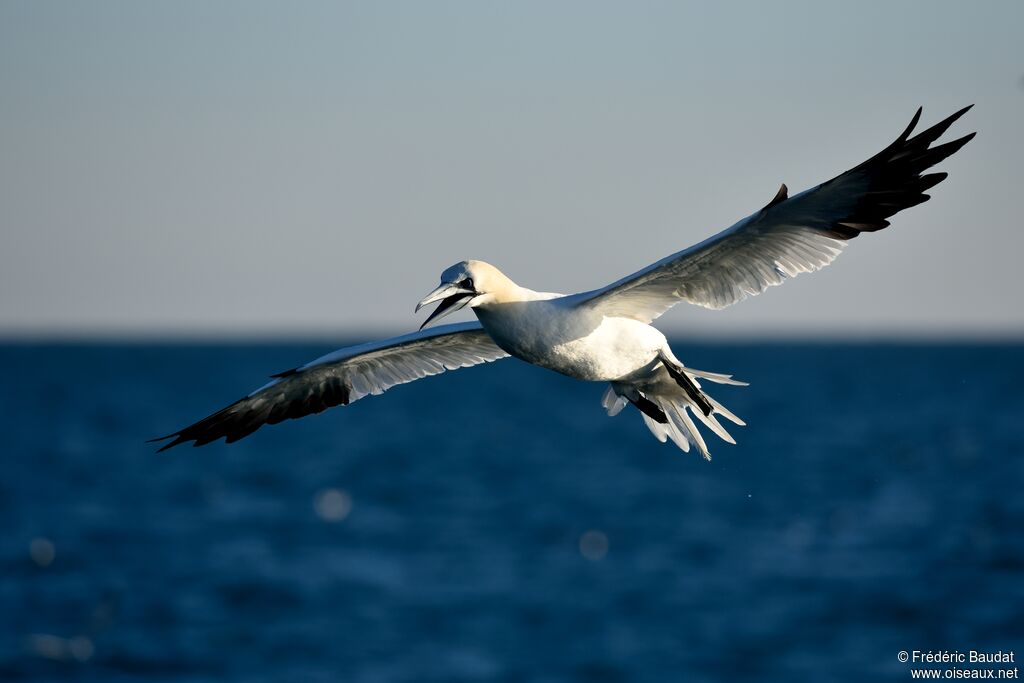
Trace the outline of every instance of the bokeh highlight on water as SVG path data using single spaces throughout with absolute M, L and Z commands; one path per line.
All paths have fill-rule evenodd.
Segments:
M 264 429 L 238 444 L 155 453 L 143 440 L 178 428 L 261 384 L 265 376 L 330 350 L 330 345 L 7 344 L 0 347 L 5 472 L 1 480 L 0 679 L 118 681 L 532 681 L 905 680 L 900 649 L 1024 649 L 1024 389 L 1024 347 L 1017 345 L 675 344 L 679 357 L 696 368 L 736 373 L 750 388 L 713 387 L 713 394 L 750 424 L 733 430 L 738 447 L 711 438 L 711 463 L 654 441 L 632 409 L 610 420 L 599 407 L 602 387 L 580 383 L 511 360 L 430 379 L 315 417 Z

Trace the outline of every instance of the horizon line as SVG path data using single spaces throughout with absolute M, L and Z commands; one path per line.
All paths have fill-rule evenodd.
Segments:
M 285 331 L 265 329 L 220 330 L 197 328 L 172 330 L 115 328 L 97 329 L 0 329 L 0 344 L 162 344 L 246 343 L 255 344 L 284 343 L 317 343 L 322 341 L 355 342 L 390 338 L 416 330 L 371 325 L 347 330 L 330 330 L 318 328 L 296 329 Z M 753 328 L 734 330 L 688 332 L 671 328 L 662 330 L 669 341 L 719 344 L 778 343 L 973 343 L 1024 344 L 1024 328 L 923 329 L 875 328 L 860 327 L 855 329 L 831 328 L 794 330 Z

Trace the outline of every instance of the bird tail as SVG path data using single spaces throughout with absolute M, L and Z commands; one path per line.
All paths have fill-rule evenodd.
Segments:
M 745 426 L 745 422 L 702 390 L 698 378 L 721 384 L 746 386 L 745 382 L 738 381 L 727 375 L 702 371 L 690 368 L 682 368 L 683 377 L 675 384 L 644 392 L 633 384 L 611 383 L 601 402 L 611 417 L 617 414 L 630 402 L 640 411 L 643 421 L 654 436 L 662 443 L 670 440 L 685 452 L 689 452 L 691 445 L 695 446 L 706 460 L 711 460 L 710 452 L 695 422 L 694 417 L 712 432 L 728 443 L 735 444 L 735 440 L 718 420 L 718 415 L 739 426 Z

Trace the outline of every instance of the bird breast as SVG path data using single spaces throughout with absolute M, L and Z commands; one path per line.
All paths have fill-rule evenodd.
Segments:
M 648 374 L 660 350 L 666 343 L 664 335 L 650 325 L 631 319 L 605 317 L 590 310 L 568 306 L 555 300 L 506 303 L 477 307 L 475 311 L 482 325 L 498 346 L 511 355 L 532 364 L 547 368 L 578 379 L 593 381 L 609 381 L 629 379 Z

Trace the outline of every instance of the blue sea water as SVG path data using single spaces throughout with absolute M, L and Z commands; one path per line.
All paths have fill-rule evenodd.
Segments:
M 599 406 L 602 389 L 509 360 L 418 382 L 322 415 L 263 429 L 238 444 L 176 449 L 158 455 L 142 440 L 180 428 L 261 384 L 265 376 L 330 350 L 331 345 L 0 345 L 0 424 L 5 454 L 0 489 L 0 680 L 161 681 L 864 681 L 910 680 L 899 650 L 1013 650 L 1024 657 L 1024 351 L 1020 345 L 811 344 L 677 345 L 677 353 L 689 366 L 737 374 L 750 388 L 710 386 L 712 394 L 748 422 L 733 447 L 710 436 L 712 463 L 655 442 L 631 407 L 611 420 Z

